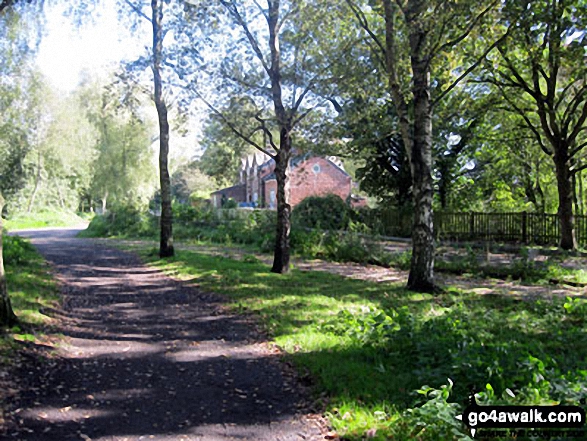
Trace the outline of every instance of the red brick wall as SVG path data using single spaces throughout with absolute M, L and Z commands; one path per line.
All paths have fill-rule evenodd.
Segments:
M 345 201 L 351 193 L 351 178 L 328 160 L 320 157 L 312 157 L 296 167 L 291 171 L 290 180 L 290 205 L 293 207 L 309 196 L 323 196 L 329 194 L 335 194 L 339 196 Z M 317 174 L 314 169 L 315 164 L 321 168 Z

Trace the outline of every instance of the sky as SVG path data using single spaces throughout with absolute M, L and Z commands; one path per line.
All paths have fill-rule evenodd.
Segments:
M 46 16 L 46 33 L 40 44 L 37 62 L 42 72 L 56 88 L 64 92 L 72 91 L 79 82 L 81 71 L 87 70 L 95 74 L 103 74 L 109 71 L 123 59 L 134 59 L 144 52 L 144 43 L 134 36 L 118 22 L 113 0 L 104 0 L 98 14 L 92 14 L 92 23 L 86 23 L 79 30 L 70 18 L 63 16 L 64 9 L 62 5 L 48 8 Z
M 95 76 L 106 76 L 114 71 L 121 60 L 134 60 L 145 53 L 145 43 L 149 45 L 151 36 L 148 31 L 142 36 L 142 40 L 118 23 L 114 0 L 102 0 L 103 7 L 100 8 L 99 14 L 92 14 L 92 23 L 87 23 L 78 28 L 71 19 L 63 15 L 64 7 L 55 5 L 46 9 L 46 20 L 45 35 L 41 41 L 37 58 L 37 64 L 52 86 L 63 93 L 72 92 L 79 83 L 81 72 L 88 71 Z M 199 149 L 197 139 L 200 125 L 193 123 L 187 137 L 175 136 L 172 140 L 170 153 L 172 157 L 181 158 L 180 162 L 198 155 Z M 148 110 L 156 118 L 154 106 L 150 106 Z

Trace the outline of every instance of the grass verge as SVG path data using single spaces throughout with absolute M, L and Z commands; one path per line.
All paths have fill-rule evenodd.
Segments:
M 25 213 L 17 214 L 13 217 L 5 221 L 5 227 L 9 230 L 28 229 L 50 227 L 67 227 L 79 225 L 79 224 L 84 222 L 84 219 L 75 214 L 70 212 L 52 211 L 42 211 L 37 213 Z
M 309 372 L 316 383 L 316 393 L 328 396 L 325 406 L 331 422 L 343 439 L 406 440 L 470 440 L 468 432 L 455 417 L 463 410 L 470 391 L 475 390 L 481 403 L 535 404 L 578 403 L 587 396 L 587 302 L 583 299 L 550 299 L 522 301 L 498 295 L 479 295 L 450 289 L 444 294 L 435 296 L 410 293 L 397 284 L 370 283 L 321 272 L 294 271 L 286 275 L 271 274 L 267 266 L 250 259 L 239 261 L 180 250 L 174 258 L 164 261 L 156 259 L 156 252 L 143 248 L 140 253 L 150 264 L 174 275 L 192 280 L 204 289 L 225 294 L 235 311 L 255 314 L 275 342 L 301 370 Z
M 15 392 L 13 381 L 7 373 L 19 362 L 18 353 L 31 343 L 37 342 L 45 338 L 44 332 L 51 324 L 51 319 L 43 313 L 43 309 L 58 306 L 57 285 L 51 276 L 43 259 L 29 243 L 17 237 L 4 236 L 7 284 L 12 305 L 20 324 L 5 332 L 0 329 L 0 375 L 0 403 L 4 402 L 8 395 Z M 0 428 L 3 422 L 3 409 L 0 405 Z

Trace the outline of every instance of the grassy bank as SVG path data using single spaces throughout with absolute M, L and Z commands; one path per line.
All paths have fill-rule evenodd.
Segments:
M 555 300 L 521 301 L 497 295 L 478 295 L 452 290 L 437 297 L 406 292 L 400 285 L 378 284 L 344 278 L 327 273 L 294 271 L 287 275 L 271 274 L 266 266 L 250 258 L 239 261 L 178 251 L 176 258 L 166 261 L 158 261 L 153 250 L 142 250 L 143 257 L 156 267 L 194 281 L 204 289 L 226 294 L 236 312 L 255 314 L 276 343 L 302 371 L 307 371 L 314 380 L 317 394 L 323 393 L 327 398 L 325 405 L 332 424 L 345 439 L 454 440 L 469 439 L 467 432 L 455 418 L 462 410 L 472 387 L 478 394 L 481 403 L 539 404 L 576 403 L 587 395 L 587 303 L 583 300 Z
M 7 374 L 15 364 L 20 362 L 19 353 L 32 342 L 45 339 L 44 332 L 51 324 L 51 319 L 42 313 L 43 309 L 54 307 L 58 304 L 57 288 L 56 284 L 52 278 L 44 261 L 32 246 L 21 238 L 4 236 L 4 255 L 6 266 L 7 284 L 13 308 L 19 320 L 19 324 L 8 330 L 0 330 L 0 428 L 3 423 L 3 409 L 2 404 L 13 388 L 13 379 Z
M 79 225 L 85 221 L 83 219 L 74 213 L 57 211 L 42 211 L 35 213 L 23 213 L 17 214 L 5 221 L 5 227 L 9 230 L 28 229 L 50 227 L 67 227 Z

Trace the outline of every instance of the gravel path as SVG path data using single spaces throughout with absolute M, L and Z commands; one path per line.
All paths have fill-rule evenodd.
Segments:
M 27 388 L 11 406 L 17 424 L 0 438 L 14 440 L 56 441 L 79 440 L 268 440 L 324 440 L 319 419 L 307 415 L 307 399 L 300 384 L 278 357 L 264 344 L 251 323 L 224 310 L 220 297 L 185 286 L 140 263 L 137 257 L 91 240 L 74 238 L 78 230 L 22 231 L 53 266 L 62 285 L 63 307 L 59 330 L 65 337 L 66 344 L 58 349 L 58 355 L 39 366 L 25 366 L 19 376 L 25 378 Z

